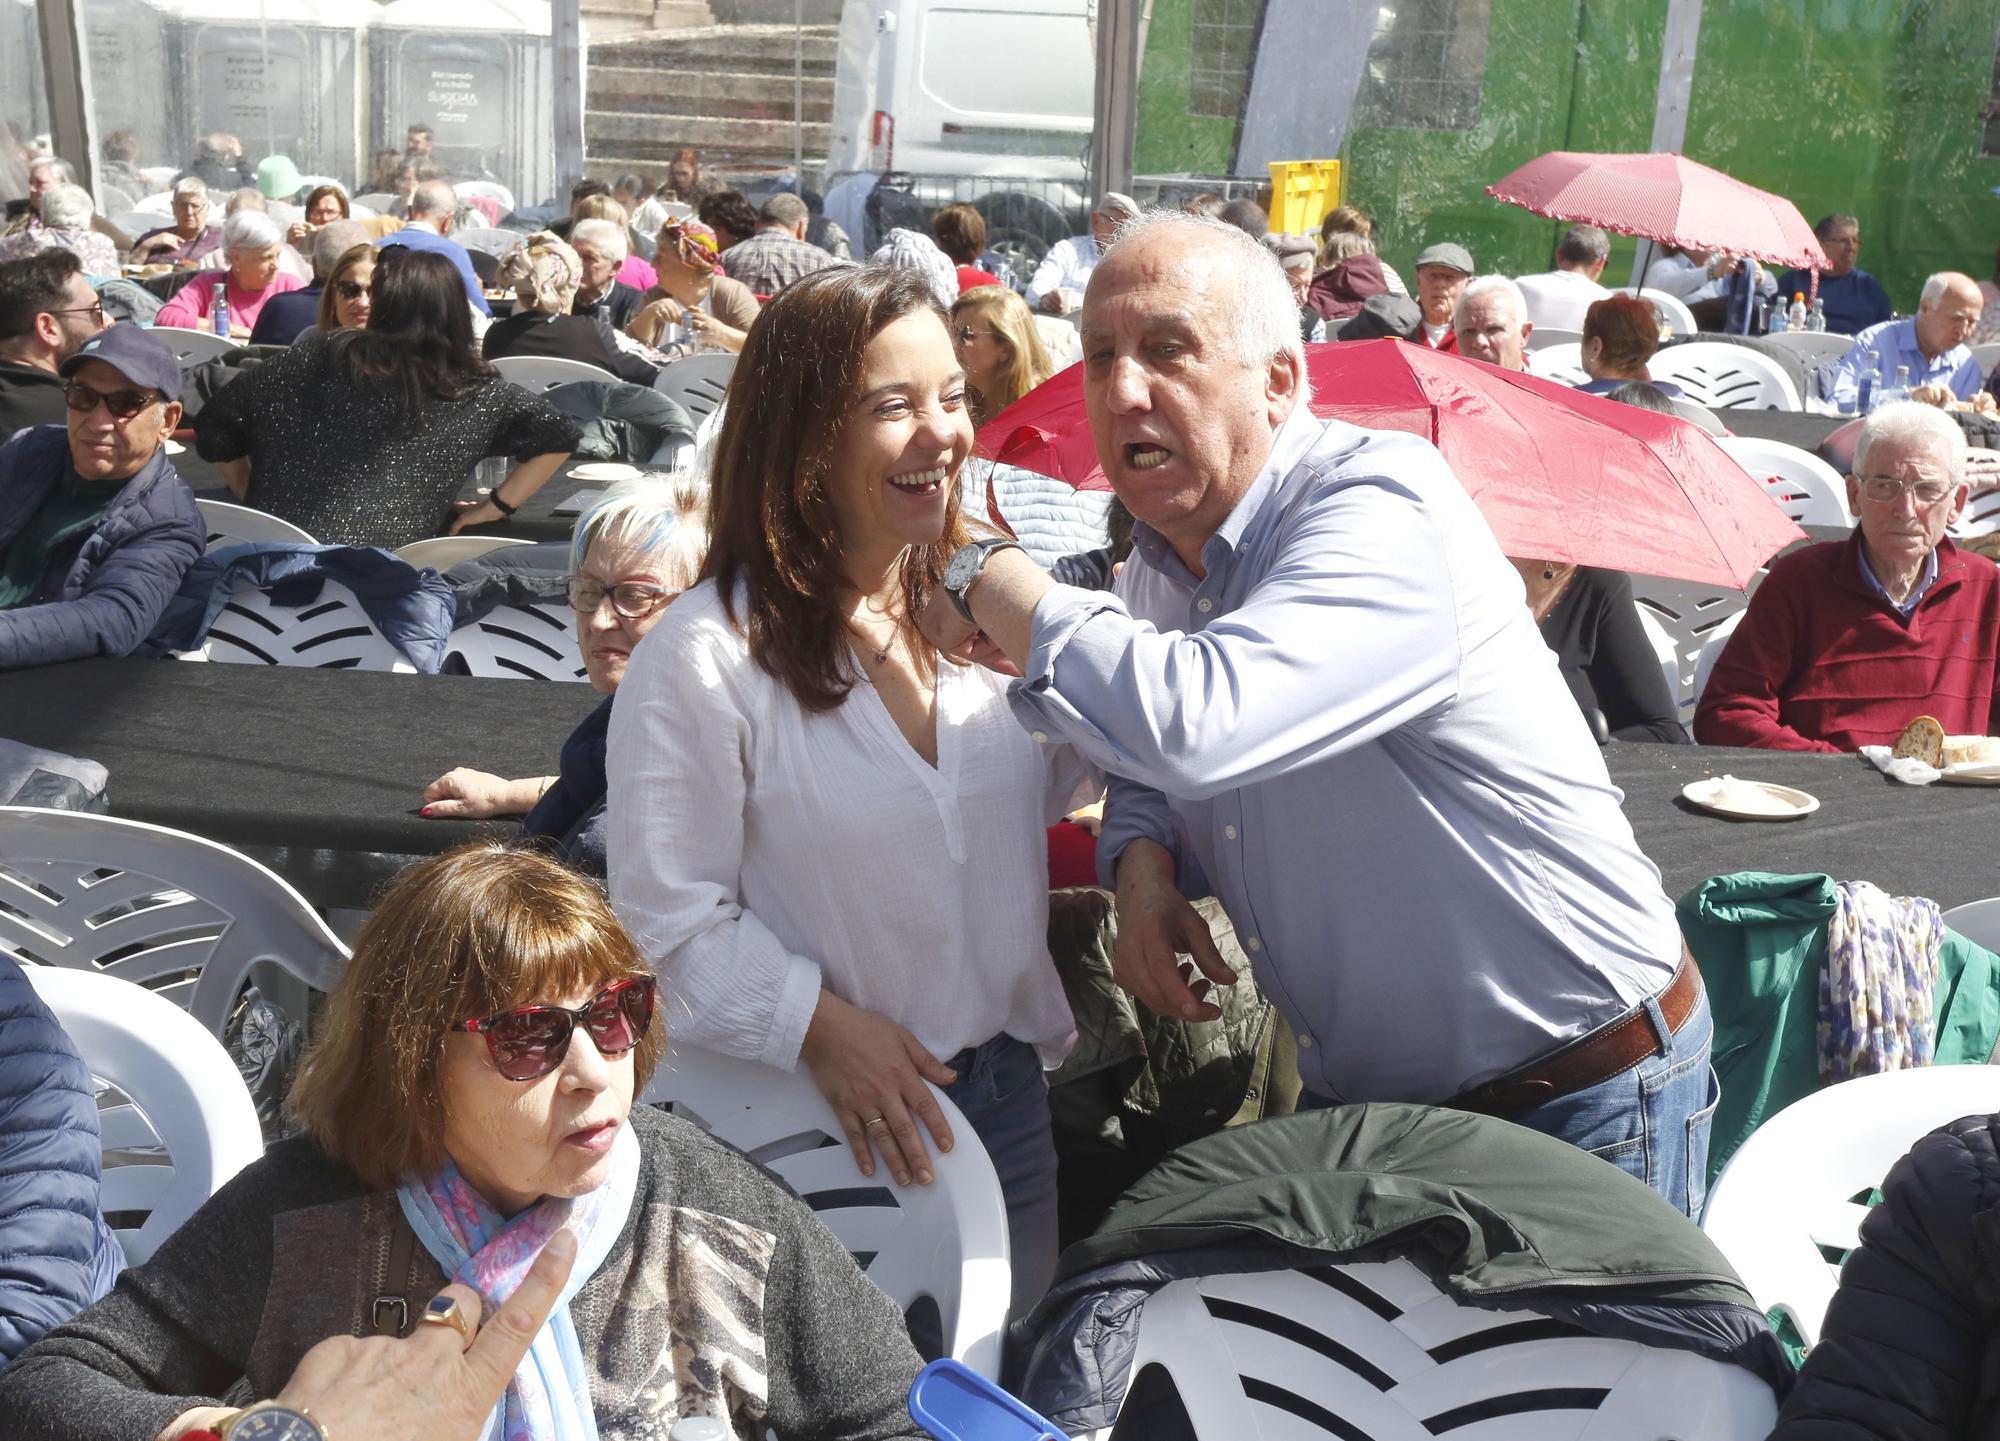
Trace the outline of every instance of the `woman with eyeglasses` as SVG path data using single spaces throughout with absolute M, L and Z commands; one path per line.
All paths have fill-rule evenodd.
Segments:
M 350 203 L 346 194 L 338 185 L 326 184 L 313 189 L 307 196 L 303 208 L 303 218 L 290 226 L 287 232 L 288 243 L 301 247 L 321 228 L 336 221 L 350 218 Z
M 596 877 L 607 873 L 603 830 L 607 795 L 605 748 L 614 697 L 633 650 L 680 593 L 695 583 L 708 546 L 707 494 L 690 479 L 621 481 L 581 518 L 574 533 L 568 594 L 589 681 L 606 698 L 576 729 L 562 748 L 558 774 L 512 780 L 464 766 L 452 769 L 425 788 L 421 813 L 426 818 L 471 819 L 520 815 L 522 837 L 546 837 L 565 861 Z
M 371 283 L 379 250 L 371 242 L 352 246 L 341 254 L 321 292 L 317 322 L 318 331 L 325 333 L 346 329 L 366 329 L 372 309 Z
M 377 252 L 367 327 L 306 336 L 218 391 L 196 420 L 197 448 L 245 503 L 297 524 L 322 543 L 395 548 L 430 535 L 503 520 L 565 463 L 581 435 L 578 425 L 543 398 L 503 379 L 478 353 L 460 276 L 448 257 L 397 245 Z M 516 463 L 483 501 L 453 503 L 480 459 L 508 456 Z
M 972 393 L 975 424 L 983 424 L 1056 373 L 1058 367 L 1039 337 L 1034 316 L 1023 299 L 1007 286 L 981 286 L 961 294 L 951 310 L 953 338 Z
M 741 1154 L 640 1100 L 666 1048 L 652 973 L 595 884 L 547 857 L 485 842 L 460 848 L 404 872 L 364 926 L 289 1100 L 302 1133 L 277 1144 L 199 1209 L 144 1265 L 125 1272 L 110 1296 L 50 1333 L 0 1373 L 0 1434 L 43 1441 L 228 1434 L 236 1441 L 365 1441 L 322 1397 L 342 1384 L 300 1360 L 326 1337 L 401 1337 L 408 1348 L 468 1348 L 559 1231 L 574 1237 L 576 1256 L 558 1300 L 507 1386 L 485 1435 L 503 1441 L 568 1441 L 597 1436 L 662 1437 L 682 1417 L 716 1418 L 732 1437 L 863 1441 L 916 1436 L 904 1399 L 919 1366 L 896 1309 L 803 1203 Z

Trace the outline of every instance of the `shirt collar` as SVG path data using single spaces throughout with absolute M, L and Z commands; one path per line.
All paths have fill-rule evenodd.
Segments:
M 1906 617 L 1910 616 L 1934 584 L 1938 576 L 1939 564 L 1936 547 L 1927 553 L 1921 575 L 1906 601 L 1899 602 L 1890 597 L 1885 587 L 1872 570 L 1867 558 L 1865 545 L 1857 543 L 1855 553 L 1863 581 L 1873 592 L 1887 601 Z

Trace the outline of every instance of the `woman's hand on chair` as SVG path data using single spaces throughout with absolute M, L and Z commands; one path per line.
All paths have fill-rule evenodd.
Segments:
M 899 1185 L 933 1180 L 931 1163 L 918 1126 L 919 1119 L 941 1152 L 953 1148 L 952 1131 L 925 1080 L 944 1086 L 957 1079 L 956 1073 L 928 1052 L 905 1028 L 881 1015 L 854 1006 L 823 990 L 801 1050 L 813 1079 L 837 1115 L 863 1176 L 875 1174 L 874 1147 Z

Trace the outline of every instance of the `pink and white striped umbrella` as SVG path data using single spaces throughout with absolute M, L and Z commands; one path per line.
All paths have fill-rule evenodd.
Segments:
M 1720 251 L 1782 265 L 1825 269 L 1829 263 L 1812 230 L 1794 204 L 1678 154 L 1602 154 L 1553 151 L 1528 163 L 1486 189 L 1493 197 L 1551 218 L 1584 222 L 1609 230 L 1696 250 Z

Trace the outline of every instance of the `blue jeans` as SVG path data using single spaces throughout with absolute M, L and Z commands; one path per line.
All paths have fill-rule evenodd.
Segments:
M 959 1079 L 942 1089 L 959 1108 L 985 1148 L 997 1174 L 1007 1211 L 1012 1277 L 1010 1319 L 1022 1317 L 1044 1296 L 1053 1279 L 1058 1255 L 1057 1160 L 1053 1139 L 1047 1080 L 1035 1048 L 1004 1033 L 981 1045 L 962 1051 L 946 1060 Z
M 1515 1122 L 1583 1148 L 1636 1177 L 1695 1220 L 1705 1201 L 1710 1133 L 1720 1090 L 1710 1059 L 1714 1023 L 1705 990 L 1679 1032 L 1669 1032 L 1656 998 L 1642 1003 L 1666 1049 L 1629 1070 L 1591 1087 L 1553 1100 L 1512 1118 Z

